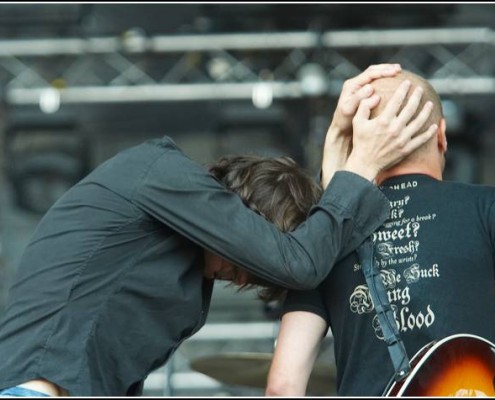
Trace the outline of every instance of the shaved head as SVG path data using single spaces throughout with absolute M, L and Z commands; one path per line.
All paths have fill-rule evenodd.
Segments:
M 396 75 L 396 76 L 377 79 L 371 83 L 375 91 L 381 98 L 380 103 L 372 111 L 371 117 L 373 118 L 380 114 L 383 110 L 395 91 L 403 81 L 408 80 L 410 81 L 412 85 L 404 102 L 401 108 L 402 109 L 413 92 L 414 88 L 418 86 L 422 87 L 424 91 L 417 111 L 413 118 L 415 118 L 423 108 L 427 101 L 431 101 L 433 104 L 433 109 L 429 118 L 425 123 L 420 131 L 421 132 L 425 131 L 428 127 L 434 123 L 438 125 L 443 115 L 442 106 L 441 101 L 436 91 L 428 81 L 422 77 L 407 70 L 403 70 Z
M 380 96 L 380 102 L 371 112 L 370 118 L 374 118 L 380 115 L 402 82 L 408 80 L 412 83 L 407 95 L 401 106 L 401 110 L 406 105 L 414 91 L 417 87 L 421 87 L 423 91 L 419 105 L 415 114 L 410 121 L 414 120 L 424 107 L 429 100 L 434 104 L 429 117 L 418 132 L 418 134 L 424 132 L 434 123 L 438 126 L 436 133 L 431 139 L 418 148 L 397 164 L 386 170 L 382 171 L 377 178 L 377 182 L 382 182 L 389 177 L 405 174 L 416 173 L 422 173 L 430 175 L 438 179 L 442 179 L 442 172 L 445 166 L 445 153 L 447 149 L 447 143 L 445 133 L 445 120 L 443 115 L 442 104 L 439 96 L 430 83 L 422 77 L 407 70 L 403 70 L 396 75 L 392 77 L 379 78 L 369 83 L 374 87 L 374 92 Z

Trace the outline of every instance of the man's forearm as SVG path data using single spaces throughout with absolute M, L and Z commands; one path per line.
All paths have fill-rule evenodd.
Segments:
M 332 124 L 328 130 L 323 152 L 321 182 L 323 188 L 326 188 L 336 171 L 343 169 L 345 165 L 351 149 L 351 137 L 343 134 L 339 128 L 333 124 Z

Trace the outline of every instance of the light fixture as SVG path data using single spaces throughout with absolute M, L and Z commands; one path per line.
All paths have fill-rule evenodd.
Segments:
M 272 105 L 273 101 L 273 90 L 270 84 L 266 82 L 259 82 L 254 85 L 252 93 L 252 101 L 254 106 L 259 109 L 264 109 L 268 108 Z
M 301 83 L 303 93 L 309 96 L 319 96 L 324 95 L 328 92 L 328 88 L 329 84 L 326 76 L 324 68 L 320 65 L 316 63 L 309 63 L 302 66 L 298 72 L 298 78 Z
M 60 108 L 60 90 L 53 88 L 48 88 L 41 91 L 39 104 L 41 111 L 47 114 L 51 114 L 57 112 Z

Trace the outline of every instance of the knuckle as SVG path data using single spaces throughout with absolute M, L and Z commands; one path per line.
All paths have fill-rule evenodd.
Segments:
M 354 112 L 354 107 L 350 104 L 346 103 L 348 104 L 343 104 L 341 109 L 343 114 L 347 116 L 352 115 Z
M 399 134 L 400 132 L 396 129 L 392 127 L 389 127 L 387 130 L 387 134 L 393 139 L 395 139 L 399 137 L 400 136 Z M 401 142 L 402 144 L 402 141 Z
M 397 122 L 395 123 L 391 123 L 388 128 L 388 133 L 394 138 L 400 138 L 407 137 L 407 135 L 405 135 L 405 129 L 402 125 Z
M 378 116 L 376 119 L 376 122 L 378 126 L 381 130 L 387 129 L 389 126 L 389 122 L 386 118 L 382 116 Z
M 348 89 L 352 84 L 353 79 L 348 79 L 344 81 L 343 85 L 343 89 Z
M 409 152 L 408 152 L 406 147 L 405 144 L 404 145 L 399 147 L 398 152 L 399 153 L 401 157 L 403 157 L 407 156 Z

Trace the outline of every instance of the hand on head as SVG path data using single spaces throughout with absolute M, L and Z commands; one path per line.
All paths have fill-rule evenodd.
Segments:
M 369 180 L 373 181 L 380 172 L 400 161 L 430 139 L 435 133 L 438 127 L 432 123 L 427 129 L 421 129 L 432 112 L 432 105 L 428 103 L 421 107 L 422 88 L 415 88 L 411 96 L 407 97 L 411 83 L 405 82 L 399 86 L 378 117 L 372 118 L 372 111 L 381 103 L 381 97 L 376 93 L 372 83 L 381 78 L 393 78 L 402 71 L 398 64 L 381 64 L 368 67 L 364 72 L 345 82 L 325 142 L 322 167 L 322 185 L 326 186 L 336 170 L 343 169 L 356 173 Z
M 378 116 L 371 118 L 371 111 L 380 103 L 380 97 L 376 94 L 361 101 L 353 121 L 353 149 L 347 161 L 346 168 L 360 173 L 368 179 L 373 180 L 379 173 L 400 161 L 431 138 L 438 128 L 437 124 L 431 124 L 426 130 L 420 131 L 433 110 L 433 102 L 427 101 L 418 114 L 421 99 L 424 91 L 420 86 L 414 88 L 411 95 L 407 97 L 412 83 L 408 80 L 404 80 L 399 86 Z
M 402 70 L 400 64 L 380 64 L 370 66 L 363 72 L 355 77 L 345 81 L 333 116 L 332 125 L 336 126 L 341 134 L 348 135 L 352 135 L 352 121 L 362 100 L 370 98 L 373 95 L 374 89 L 370 83 L 374 80 L 381 78 L 394 76 Z
M 357 76 L 345 81 L 329 128 L 326 136 L 323 153 L 321 182 L 324 189 L 336 171 L 344 168 L 348 157 L 352 149 L 352 121 L 361 101 L 370 98 L 373 94 L 374 89 L 370 83 L 376 79 L 394 76 L 402 70 L 399 64 L 380 64 L 371 66 Z

